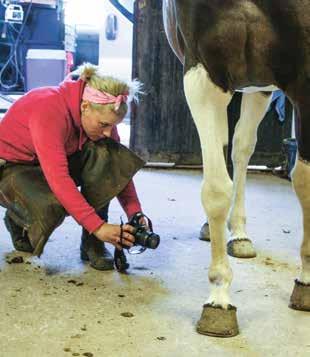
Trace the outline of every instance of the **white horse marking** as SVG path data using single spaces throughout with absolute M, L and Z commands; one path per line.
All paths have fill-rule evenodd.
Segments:
M 211 82 L 207 72 L 200 63 L 195 67 L 190 69 L 184 76 L 184 86 L 186 98 L 199 134 L 202 151 L 204 172 L 202 191 L 202 203 L 209 220 L 210 230 L 212 237 L 211 243 L 212 255 L 212 262 L 209 271 L 209 277 L 211 284 L 211 293 L 208 301 L 214 304 L 227 308 L 230 302 L 229 293 L 229 289 L 232 279 L 232 273 L 226 252 L 226 223 L 232 199 L 232 183 L 227 172 L 225 159 L 223 153 L 223 147 L 227 142 L 227 107 L 231 99 L 231 94 L 225 93 Z
M 233 146 L 232 157 L 234 169 L 233 190 L 233 200 L 231 212 L 230 211 L 229 227 L 232 239 L 248 238 L 246 231 L 245 196 L 246 173 L 248 164 L 251 156 L 254 152 L 257 140 L 257 130 L 270 104 L 271 95 L 267 96 L 259 92 L 258 93 L 244 94 L 242 100 L 240 119 L 236 127 L 233 140 Z
M 305 284 L 310 284 L 310 194 L 309 196 L 310 188 L 310 165 L 298 159 L 293 172 L 293 183 L 295 191 L 299 199 L 303 212 L 303 220 L 304 232 L 303 241 L 301 247 L 301 251 L 302 269 L 300 279 L 301 282 Z

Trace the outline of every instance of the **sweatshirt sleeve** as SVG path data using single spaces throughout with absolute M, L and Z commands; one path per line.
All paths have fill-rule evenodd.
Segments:
M 126 214 L 129 219 L 135 212 L 142 211 L 142 210 L 135 187 L 133 180 L 130 180 L 129 182 L 122 192 L 117 196 L 118 200 Z M 111 138 L 115 140 L 115 141 L 120 142 L 120 137 L 116 126 L 114 126 L 112 132 Z
M 52 191 L 60 203 L 73 218 L 88 231 L 93 232 L 104 222 L 96 213 L 94 209 L 87 202 L 83 196 L 79 191 L 69 173 L 68 162 L 65 149 L 65 145 L 68 130 L 65 118 L 57 113 L 45 113 L 43 120 L 41 115 L 33 114 L 29 121 L 29 127 L 36 153 L 41 167 L 45 177 Z

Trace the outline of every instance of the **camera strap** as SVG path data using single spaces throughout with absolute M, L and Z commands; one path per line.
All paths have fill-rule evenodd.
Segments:
M 119 250 L 120 249 L 115 248 L 114 255 L 114 263 L 117 270 L 122 273 L 123 272 L 124 272 L 129 268 L 129 264 L 127 263 L 127 259 L 123 249 Z
M 122 217 L 120 217 L 120 222 L 121 220 L 120 227 L 120 244 L 122 247 L 123 243 L 123 227 L 124 223 L 123 222 Z
M 116 269 L 120 272 L 124 272 L 129 268 L 129 264 L 127 263 L 127 259 L 123 249 L 119 250 L 120 249 L 115 248 L 114 253 L 114 262 Z M 121 216 L 120 218 L 121 222 L 120 227 L 120 244 L 122 247 L 123 235 L 123 221 Z

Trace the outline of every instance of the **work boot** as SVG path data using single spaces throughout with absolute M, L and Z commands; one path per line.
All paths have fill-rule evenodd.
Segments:
M 4 219 L 4 221 L 5 225 L 11 236 L 12 241 L 14 248 L 18 251 L 33 253 L 34 249 L 31 245 L 29 240 L 27 236 L 27 232 L 23 232 L 23 228 L 22 228 L 15 223 L 9 216 L 6 211 L 6 213 Z
M 81 241 L 80 251 L 81 255 L 81 259 L 85 261 L 89 261 L 91 266 L 95 269 L 100 270 L 114 270 L 114 260 L 111 254 L 105 246 L 103 242 L 97 239 L 94 235 L 90 234 L 84 229 L 83 230 Z

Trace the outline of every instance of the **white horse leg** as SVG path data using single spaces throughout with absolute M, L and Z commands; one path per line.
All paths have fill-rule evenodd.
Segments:
M 202 203 L 209 221 L 211 237 L 211 246 L 212 260 L 209 270 L 209 279 L 211 286 L 211 293 L 197 326 L 198 332 L 214 336 L 232 336 L 238 333 L 236 317 L 236 309 L 230 305 L 229 289 L 232 281 L 232 271 L 230 267 L 226 249 L 226 224 L 232 198 L 232 184 L 227 172 L 223 149 L 223 134 L 221 130 L 221 121 L 226 120 L 226 109 L 231 98 L 231 94 L 226 94 L 212 83 L 203 65 L 199 64 L 187 71 L 184 77 L 184 85 L 186 98 L 198 130 L 202 150 L 204 173 L 202 191 Z
M 222 117 L 218 119 L 218 129 L 221 134 L 222 138 L 223 146 L 228 146 L 228 124 L 227 113 L 226 111 L 221 113 L 223 115 Z M 203 241 L 210 241 L 210 229 L 208 219 L 207 217 L 205 222 L 201 228 L 199 235 L 199 239 Z
M 303 213 L 303 223 L 304 233 L 301 248 L 302 271 L 299 280 L 295 280 L 295 285 L 290 302 L 290 307 L 300 310 L 310 311 L 310 163 L 298 159 L 292 176 L 294 188 L 299 200 Z
M 229 226 L 232 240 L 228 244 L 228 254 L 235 257 L 244 258 L 251 258 L 257 256 L 252 243 L 247 234 L 246 229 L 245 198 L 245 189 L 247 168 L 250 158 L 254 152 L 257 140 L 257 130 L 269 106 L 271 96 L 260 92 L 248 94 L 244 93 L 242 99 L 240 119 L 236 127 L 233 140 L 233 144 L 232 159 L 234 168 L 233 193 L 233 199 L 232 208 L 230 213 Z

